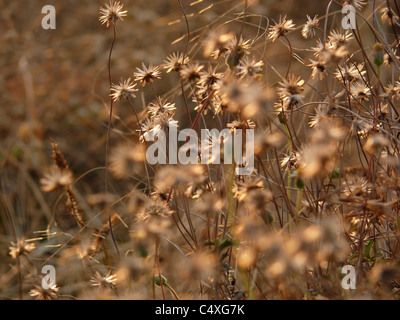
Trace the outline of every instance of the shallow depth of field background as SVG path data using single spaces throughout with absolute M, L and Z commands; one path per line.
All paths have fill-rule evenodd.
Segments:
M 251 228 L 271 246 L 276 242 L 286 243 L 285 254 L 290 257 L 291 236 L 301 238 L 315 219 L 303 202 L 296 202 L 303 194 L 296 190 L 296 177 L 290 184 L 293 210 L 299 210 L 305 219 L 293 225 L 277 186 L 264 184 L 277 198 L 278 208 L 282 207 L 283 229 L 278 222 L 277 205 L 266 204 L 268 215 L 250 223 L 240 215 L 241 204 L 227 195 L 222 209 L 225 213 L 232 204 L 238 213 L 238 224 L 230 230 L 229 240 L 207 235 L 207 214 L 199 213 L 198 199 L 178 200 L 184 225 L 186 205 L 192 213 L 199 243 L 191 249 L 180 235 L 172 219 L 170 229 L 164 233 L 156 253 L 153 237 L 138 237 L 131 198 L 132 190 L 149 194 L 143 169 L 126 179 L 119 179 L 110 174 L 109 191 L 111 200 L 105 196 L 104 172 L 109 100 L 107 60 L 112 39 L 112 30 L 99 23 L 99 10 L 103 1 L 76 0 L 58 1 L 0 0 L 0 195 L 0 299 L 19 299 L 18 272 L 22 278 L 22 298 L 34 299 L 30 292 L 40 285 L 42 264 L 51 264 L 57 269 L 58 299 L 154 299 L 174 299 L 176 294 L 182 299 L 300 299 L 399 298 L 399 214 L 394 208 L 390 220 L 392 227 L 385 253 L 381 253 L 378 241 L 372 242 L 366 238 L 360 251 L 356 243 L 357 237 L 337 240 L 334 236 L 327 240 L 339 246 L 345 241 L 344 256 L 327 257 L 324 261 L 306 263 L 300 252 L 313 252 L 318 249 L 296 248 L 292 257 L 303 266 L 299 269 L 288 267 L 293 261 L 280 262 L 274 258 L 274 248 L 252 248 Z M 185 50 L 187 30 L 177 0 L 123 0 L 124 8 L 129 13 L 117 26 L 117 38 L 112 55 L 112 75 L 114 83 L 132 77 L 137 67 L 150 64 L 161 65 L 169 54 Z M 317 37 L 305 40 L 300 34 L 307 15 L 323 17 L 329 1 L 285 0 L 250 0 L 243 35 L 244 39 L 253 39 L 263 33 L 268 21 L 272 25 L 285 15 L 295 23 L 297 29 L 287 34 L 296 54 L 303 60 L 304 64 L 293 58 L 290 73 L 305 79 L 305 101 L 323 101 L 332 82 L 327 81 L 316 90 L 324 93 L 322 99 L 312 88 L 316 82 L 310 78 L 309 60 L 315 58 L 310 50 L 323 35 L 325 19 L 321 17 Z M 206 66 L 210 62 L 225 69 L 224 59 L 214 61 L 203 56 L 201 43 L 206 39 L 209 31 L 224 24 L 224 31 L 240 32 L 241 24 L 238 14 L 243 13 L 244 1 L 233 0 L 203 1 L 190 6 L 190 1 L 181 0 L 187 15 L 193 40 L 189 45 L 188 56 Z M 289 51 L 284 38 L 272 43 L 263 36 L 251 47 L 250 56 L 259 57 L 264 52 L 263 86 L 268 101 L 256 116 L 266 131 L 269 117 L 280 126 L 274 108 L 279 99 L 276 93 L 288 67 Z M 73 172 L 76 201 L 89 227 L 82 231 L 70 213 L 63 192 L 43 192 L 40 181 L 52 164 L 51 138 L 56 142 Z M 113 128 L 109 143 L 111 153 L 122 143 L 137 140 L 137 124 L 128 102 L 122 101 L 114 104 Z M 162 79 L 154 82 L 155 94 L 177 105 L 176 116 L 180 128 L 190 128 L 177 73 L 166 73 L 163 68 Z M 108 201 L 117 203 L 111 210 L 122 217 L 113 228 L 121 255 L 117 254 L 109 232 L 100 250 L 94 255 L 78 254 L 92 243 L 95 232 L 107 226 L 107 213 L 103 211 Z M 20 256 L 20 271 L 9 253 L 14 230 L 18 238 L 35 239 L 36 249 Z M 361 281 L 356 291 L 345 291 L 341 286 L 341 267 L 347 264 L 356 265 Z M 280 128 L 285 140 L 264 161 L 274 177 L 279 177 L 275 163 L 285 157 L 289 149 L 285 130 Z M 146 115 L 146 106 L 155 99 L 150 86 L 142 87 L 139 83 L 134 104 L 143 120 Z M 333 194 L 339 189 L 341 182 L 317 178 L 316 183 L 305 181 L 305 193 L 314 193 L 316 202 L 327 200 L 315 188 L 323 188 L 331 182 Z M 337 167 L 344 168 L 360 165 L 357 143 L 349 141 Z M 41 8 L 48 4 L 54 5 L 57 11 L 57 30 L 43 30 Z M 340 27 L 342 1 L 333 1 L 330 12 L 338 12 L 330 17 L 327 29 L 343 31 Z M 363 23 L 360 32 L 366 52 L 373 61 L 372 45 L 377 41 Z M 315 110 L 314 105 L 304 109 L 309 114 L 293 114 L 291 126 L 306 126 Z M 358 209 L 338 209 L 342 204 L 335 203 L 331 208 L 321 206 L 317 220 L 323 224 L 324 209 L 341 212 L 344 223 L 346 214 L 355 215 Z M 382 67 L 381 81 L 384 86 L 400 77 L 394 69 Z M 362 55 L 354 39 L 349 49 L 357 63 L 363 62 Z M 96 273 L 104 278 L 114 274 L 119 281 L 96 285 Z M 191 88 L 185 87 L 192 118 L 196 116 Z M 160 289 L 155 258 L 159 259 L 160 272 L 167 280 Z M 308 131 L 302 129 L 298 131 L 300 141 L 308 143 Z M 380 22 L 386 30 L 391 44 L 394 40 L 392 28 Z M 361 12 L 372 24 L 371 11 L 368 5 Z M 209 110 L 204 121 L 211 127 L 215 123 Z M 214 197 L 205 198 L 203 205 L 217 202 Z M 380 226 L 384 229 L 388 222 L 383 217 Z M 379 8 L 385 7 L 385 1 L 376 1 Z M 356 234 L 359 221 L 352 221 Z M 262 168 L 257 164 L 258 173 L 264 175 Z M 286 184 L 288 172 L 282 169 Z M 212 218 L 212 223 L 224 221 Z M 151 181 L 157 174 L 151 172 Z M 387 201 L 381 197 L 379 203 Z

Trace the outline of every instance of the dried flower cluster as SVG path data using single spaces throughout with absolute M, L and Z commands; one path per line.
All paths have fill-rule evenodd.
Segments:
M 0 171 L 20 166 L 21 176 L 16 185 L 26 181 L 28 187 L 21 188 L 21 195 L 33 194 L 25 206 L 20 205 L 20 197 L 8 192 L 13 179 L 4 179 L 5 203 L 14 224 L 23 223 L 12 239 L 7 233 L 9 264 L 17 265 L 13 271 L 18 277 L 6 281 L 0 275 L 0 285 L 13 282 L 3 295 L 16 298 L 19 277 L 22 298 L 47 300 L 73 297 L 81 299 L 329 299 L 400 299 L 400 102 L 399 9 L 392 1 L 374 1 L 375 12 L 368 1 L 333 1 L 327 8 L 323 2 L 283 13 L 274 17 L 263 17 L 260 7 L 246 1 L 240 6 L 237 1 L 209 1 L 215 5 L 205 8 L 201 0 L 187 6 L 190 28 L 174 39 L 182 29 L 176 27 L 181 16 L 174 12 L 158 17 L 164 9 L 149 2 L 145 10 L 120 23 L 128 15 L 120 1 L 112 1 L 100 9 L 100 22 L 114 30 L 101 30 L 98 48 L 108 39 L 103 33 L 115 31 L 111 49 L 82 60 L 79 65 L 96 60 L 89 94 L 84 94 L 83 105 L 73 119 L 84 124 L 72 133 L 65 109 L 56 126 L 46 131 L 46 140 L 54 135 L 60 146 L 51 141 L 53 166 L 43 169 L 44 159 L 0 148 Z M 226 143 L 226 136 L 201 136 L 201 128 L 241 134 L 242 141 L 253 129 L 255 163 L 250 175 L 239 175 L 236 170 L 245 164 L 232 162 L 234 152 L 251 153 L 246 144 L 237 150 Z M 176 144 L 167 136 L 165 163 L 150 163 L 145 156 L 161 132 L 169 133 L 172 127 L 180 135 Z M 45 290 L 39 284 L 39 262 L 47 259 L 56 269 L 61 285 Z M 167 162 L 193 138 L 200 148 L 194 156 L 200 163 L 172 165 Z M 343 30 L 341 8 L 351 4 L 356 11 L 356 30 Z M 342 286 L 343 266 L 353 266 L 357 273 L 357 289 L 348 291 Z M 28 124 L 18 130 L 20 145 L 25 146 L 36 126 Z M 155 37 L 161 34 L 163 42 L 146 47 L 152 24 Z M 107 77 L 102 68 L 106 54 L 110 56 Z M 202 151 L 215 151 L 204 165 Z M 103 126 L 107 115 L 110 119 L 107 137 Z M 30 210 L 40 214 L 22 221 Z M 189 136 L 185 129 L 196 130 L 198 137 Z M 32 109 L 35 105 L 28 94 L 26 101 Z M 104 166 L 104 148 L 108 152 Z M 39 149 L 38 143 L 28 150 Z

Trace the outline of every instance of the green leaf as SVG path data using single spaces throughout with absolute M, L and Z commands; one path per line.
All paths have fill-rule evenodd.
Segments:
M 160 286 L 160 282 L 159 275 L 156 275 L 155 278 L 155 284 L 158 286 Z M 163 286 L 167 287 L 168 285 L 165 277 L 161 275 Z
M 364 255 L 368 260 L 372 260 L 373 258 L 371 256 L 371 250 L 374 243 L 373 239 L 372 241 L 371 239 L 365 247 L 364 250 Z

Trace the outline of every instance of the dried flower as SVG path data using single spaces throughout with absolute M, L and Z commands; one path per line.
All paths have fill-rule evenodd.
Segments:
M 167 70 L 166 72 L 169 73 L 172 71 L 176 72 L 180 72 L 183 66 L 187 65 L 189 61 L 189 57 L 185 56 L 184 58 L 182 53 L 173 53 L 167 57 L 163 66 L 163 68 Z
M 282 17 L 279 18 L 279 22 L 274 24 L 275 25 L 269 28 L 268 39 L 272 40 L 272 42 L 276 41 L 279 38 L 283 36 L 288 32 L 294 30 L 295 25 L 292 20 L 287 20 L 285 15 L 282 19 Z
M 286 109 L 288 109 L 302 102 L 303 97 L 302 93 L 304 90 L 303 86 L 304 82 L 301 78 L 294 75 L 292 75 L 288 80 L 286 79 L 279 83 L 280 87 L 278 90 L 278 94 L 280 98 L 281 98 L 285 105 Z
M 11 244 L 9 248 L 9 255 L 14 259 L 22 255 L 26 255 L 34 250 L 36 247 L 35 243 L 29 242 L 25 239 L 21 239 L 16 242 L 18 243 L 11 242 Z
M 381 18 L 382 22 L 386 22 L 390 25 L 394 25 L 395 24 L 399 26 L 400 26 L 399 22 L 399 18 L 395 13 L 390 7 L 386 7 L 382 9 L 381 10 L 380 12 L 382 13 Z
M 154 66 L 150 63 L 149 67 L 146 67 L 143 62 L 142 65 L 142 69 L 138 68 L 135 69 L 138 70 L 134 73 L 135 79 L 133 80 L 138 81 L 142 84 L 143 88 L 146 84 L 150 83 L 152 83 L 157 79 L 161 79 L 161 71 L 160 71 L 158 66 Z
M 204 56 L 207 57 L 213 56 L 215 60 L 221 56 L 224 56 L 229 50 L 229 44 L 233 40 L 235 36 L 232 32 L 227 33 L 222 30 L 217 31 L 213 30 L 208 35 L 203 45 L 204 47 Z
M 307 22 L 304 26 L 302 30 L 302 36 L 306 39 L 310 38 L 315 37 L 316 33 L 316 29 L 319 23 L 318 15 L 317 15 L 313 18 L 307 15 Z
M 110 1 L 110 3 L 109 4 L 105 4 L 105 8 L 100 8 L 100 13 L 102 14 L 99 19 L 102 25 L 106 23 L 107 29 L 111 24 L 115 27 L 118 21 L 119 20 L 123 20 L 123 17 L 127 16 L 126 15 L 127 11 L 122 11 L 123 7 L 123 6 L 119 1 L 115 2 Z
M 307 66 L 311 67 L 312 71 L 311 78 L 314 79 L 315 79 L 317 76 L 319 80 L 321 80 L 327 75 L 326 68 L 325 64 L 319 61 L 311 60 L 310 59 L 311 64 Z
M 239 65 L 237 67 L 239 76 L 243 77 L 247 76 L 256 78 L 260 76 L 261 75 L 264 64 L 265 63 L 261 60 L 257 60 L 253 59 L 251 60 L 247 57 L 244 58 L 244 59 L 240 61 Z
M 98 287 L 104 289 L 108 288 L 110 289 L 114 289 L 116 285 L 117 281 L 117 279 L 116 275 L 112 275 L 110 270 L 110 272 L 107 275 L 103 276 L 97 271 L 96 271 L 94 275 L 91 279 L 90 282 L 92 282 L 92 286 Z
M 118 101 L 122 98 L 128 99 L 131 98 L 136 98 L 136 96 L 137 95 L 133 94 L 139 90 L 134 88 L 137 86 L 131 80 L 131 78 L 130 78 L 126 80 L 120 80 L 122 81 L 118 84 L 113 84 L 111 88 L 111 97 L 114 101 Z
M 51 286 L 49 289 L 45 289 L 41 286 L 35 285 L 35 289 L 32 289 L 29 293 L 30 296 L 35 297 L 36 297 L 36 300 L 47 300 L 58 299 L 58 293 L 59 287 L 58 287 L 55 285 Z
M 203 66 L 196 62 L 197 63 L 190 63 L 186 65 L 181 68 L 180 73 L 181 76 L 185 81 L 197 83 L 200 80 L 201 76 L 201 72 L 204 67 L 205 66 Z
M 52 166 L 48 171 L 40 181 L 42 185 L 41 189 L 45 192 L 50 192 L 55 191 L 59 188 L 61 187 L 62 188 L 67 186 L 72 183 L 72 175 L 71 171 L 67 170 L 62 170 L 60 169 L 56 166 Z
M 145 151 L 142 145 L 133 145 L 125 143 L 116 147 L 112 152 L 110 156 L 110 169 L 116 178 L 122 179 L 123 178 L 129 178 L 135 173 L 141 172 L 142 168 L 142 164 L 145 160 Z
M 371 94 L 371 90 L 365 84 L 361 82 L 356 82 L 351 84 L 350 91 L 353 98 L 354 99 L 364 101 L 368 101 Z

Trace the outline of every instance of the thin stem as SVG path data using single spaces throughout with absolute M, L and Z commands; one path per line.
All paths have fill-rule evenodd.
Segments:
M 110 107 L 108 124 L 106 142 L 106 146 L 105 181 L 105 193 L 108 194 L 108 168 L 109 160 L 108 162 L 109 146 L 109 142 L 110 138 L 111 128 L 113 109 L 113 104 L 114 102 L 112 98 L 110 98 Z M 108 60 L 108 71 L 109 81 L 110 89 L 112 85 L 111 66 L 111 61 L 112 53 L 116 39 L 116 27 L 114 23 L 113 26 L 113 39 L 110 50 Z M 110 230 L 111 236 L 118 255 L 120 255 L 119 249 L 114 236 L 112 225 L 111 216 L 111 211 L 109 207 L 108 209 L 108 219 Z
M 293 49 L 291 44 L 289 40 L 285 34 L 284 37 L 288 43 L 290 52 L 290 57 L 288 67 L 286 74 L 285 79 L 288 79 L 289 74 L 291 67 L 293 56 Z

